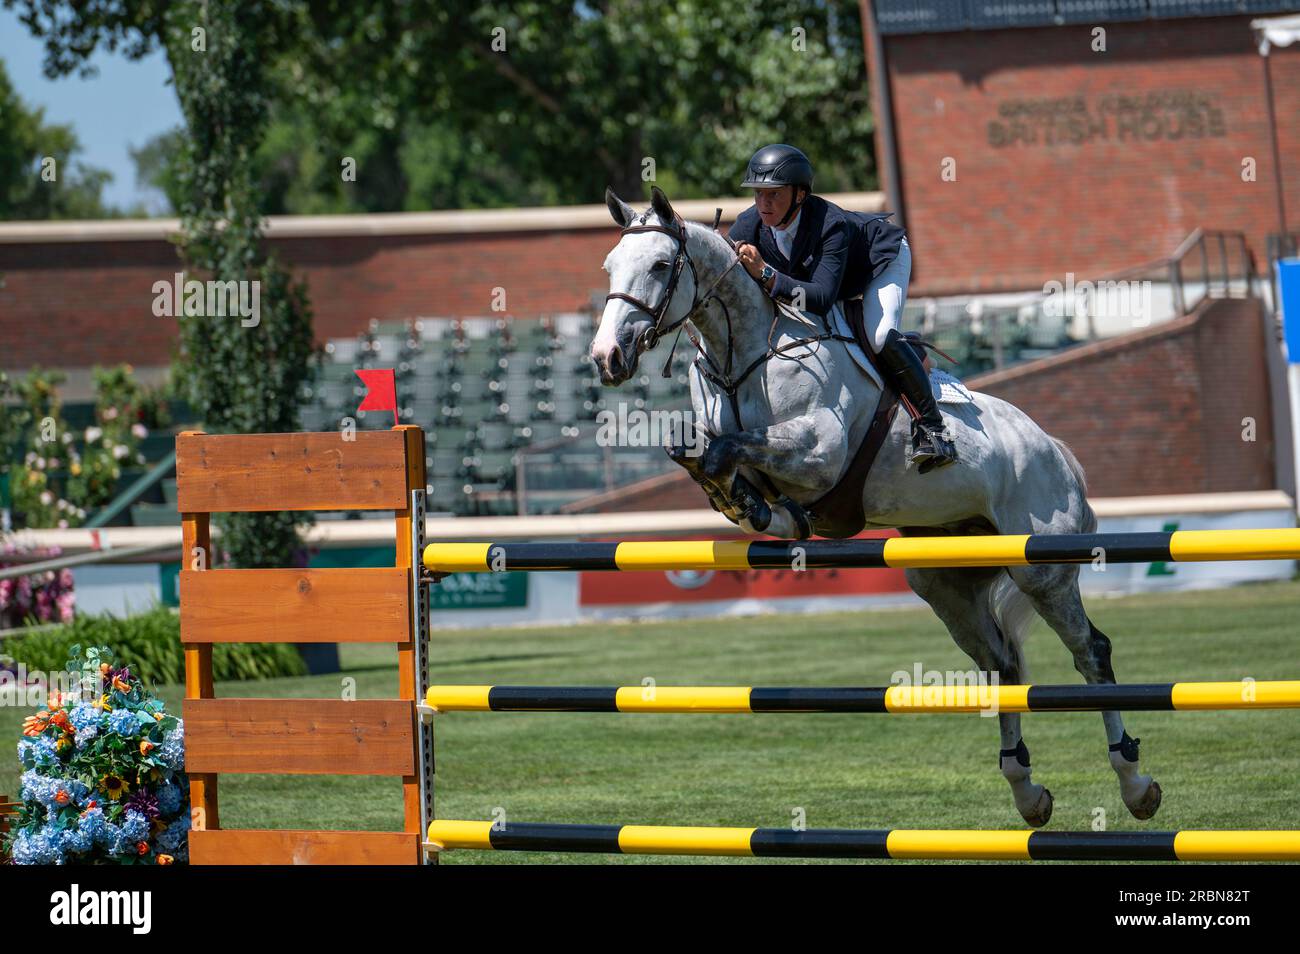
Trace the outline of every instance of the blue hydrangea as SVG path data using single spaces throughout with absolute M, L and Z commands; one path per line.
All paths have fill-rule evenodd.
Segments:
M 127 709 L 118 709 L 109 714 L 109 730 L 119 735 L 130 738 L 135 736 L 139 729 L 139 722 L 134 712 Z
M 12 858 L 15 864 L 30 865 L 64 864 L 64 856 L 57 837 L 47 829 L 42 828 L 34 832 L 20 831 L 13 845 Z
M 125 838 L 122 827 L 106 821 L 104 829 L 98 840 L 111 854 L 135 854 L 135 842 Z
M 183 794 L 180 786 L 173 783 L 167 783 L 159 786 L 155 793 L 157 798 L 160 812 L 165 816 L 173 815 L 181 809 Z
M 184 751 L 183 724 L 178 724 L 177 728 L 166 734 L 163 742 L 155 754 L 168 768 L 174 771 L 182 771 L 184 767 Z
M 38 768 L 52 768 L 60 765 L 54 742 L 51 738 L 44 736 L 39 736 L 34 738 L 20 740 L 18 747 L 18 755 L 24 765 L 33 765 Z
M 73 708 L 69 714 L 70 723 L 76 729 L 80 730 L 98 726 L 103 716 L 103 712 L 86 703 L 82 703 Z
M 57 811 L 69 804 L 82 804 L 91 791 L 88 785 L 78 780 L 43 776 L 30 769 L 21 776 L 22 786 L 22 796 L 25 801 L 36 802 L 52 812 Z M 61 791 L 67 793 L 71 801 L 60 804 L 57 799 Z
M 97 725 L 91 725 L 77 730 L 75 737 L 75 745 L 79 748 L 84 748 L 96 739 L 98 735 L 99 729 Z
M 125 816 L 126 820 L 122 826 L 123 835 L 132 841 L 136 842 L 147 839 L 150 827 L 150 822 L 148 817 L 141 813 L 133 810 L 128 810 Z
M 187 848 L 187 839 L 190 826 L 190 820 L 188 815 L 182 815 L 169 824 L 157 837 L 157 847 L 160 852 L 172 855 L 179 860 Z
M 60 842 L 61 849 L 67 853 L 80 854 L 90 851 L 93 846 L 94 837 L 92 831 L 86 830 L 83 825 L 75 828 L 68 829 L 62 832 Z
M 104 844 L 107 840 L 107 824 L 102 808 L 96 807 L 85 812 L 79 822 L 79 829 L 97 843 Z
M 21 797 L 24 801 L 45 803 L 41 796 L 49 791 L 50 779 L 41 775 L 35 769 L 24 772 L 20 777 Z

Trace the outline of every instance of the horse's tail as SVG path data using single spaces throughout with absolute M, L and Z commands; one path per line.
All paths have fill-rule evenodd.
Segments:
M 1011 664 L 1023 684 L 1030 684 L 1027 662 L 1023 650 L 1023 643 L 1036 612 L 1030 600 L 1016 585 L 1005 569 L 995 577 L 988 590 L 989 608 L 1002 636 L 1007 662 Z

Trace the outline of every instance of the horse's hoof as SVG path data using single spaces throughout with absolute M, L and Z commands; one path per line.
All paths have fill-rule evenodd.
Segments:
M 1158 782 L 1152 780 L 1144 795 L 1135 802 L 1127 805 L 1132 815 L 1139 820 L 1148 820 L 1155 815 L 1162 802 L 1162 792 Z
M 1053 797 L 1047 788 L 1043 787 L 1040 797 L 1032 808 L 1028 810 L 1021 810 L 1022 817 L 1030 827 L 1037 828 L 1046 825 L 1052 816 L 1053 806 Z

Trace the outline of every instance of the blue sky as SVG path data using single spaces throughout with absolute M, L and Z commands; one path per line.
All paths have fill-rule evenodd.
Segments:
M 0 56 L 20 98 L 29 107 L 44 107 L 46 123 L 71 125 L 81 143 L 80 160 L 111 172 L 115 178 L 104 189 L 104 199 L 111 205 L 125 206 L 144 201 L 157 214 L 166 208 L 156 190 L 137 188 L 134 166 L 128 150 L 181 123 L 181 115 L 174 92 L 168 81 L 170 72 L 161 52 L 142 60 L 130 61 L 124 55 L 97 53 L 93 61 L 99 69 L 98 76 L 88 81 L 73 77 L 50 81 L 42 73 L 43 46 L 32 37 L 13 11 L 0 7 Z

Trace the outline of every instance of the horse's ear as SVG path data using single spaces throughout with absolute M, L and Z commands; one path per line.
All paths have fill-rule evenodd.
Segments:
M 657 186 L 653 186 L 651 207 L 665 225 L 670 224 L 675 221 L 675 213 L 666 194 Z
M 611 188 L 607 187 L 605 194 L 606 204 L 614 221 L 622 228 L 626 228 L 635 216 L 633 209 L 619 198 Z

